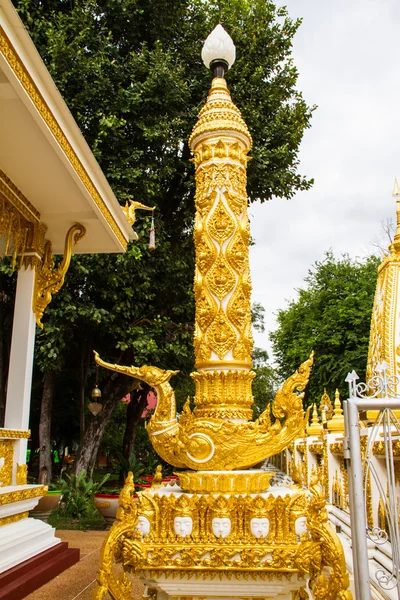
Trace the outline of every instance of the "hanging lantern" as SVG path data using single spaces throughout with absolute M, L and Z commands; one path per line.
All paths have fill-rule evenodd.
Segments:
M 155 250 L 155 231 L 154 212 L 154 208 L 152 212 L 151 226 L 150 231 L 149 244 L 148 246 L 149 250 Z
M 96 364 L 96 381 L 95 386 L 91 392 L 91 396 L 93 400 L 92 402 L 88 404 L 88 407 L 91 413 L 95 416 L 97 416 L 102 409 L 102 403 L 98 401 L 101 397 L 102 395 L 101 391 L 98 386 L 98 367 Z

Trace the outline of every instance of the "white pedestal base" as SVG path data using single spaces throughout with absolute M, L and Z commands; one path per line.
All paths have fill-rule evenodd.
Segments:
M 17 522 L 2 526 L 0 529 L 0 573 L 5 571 L 61 542 L 61 539 L 55 537 L 55 529 L 49 525 L 39 520 L 30 518 L 26 518 Z
M 218 578 L 202 580 L 193 578 L 187 579 L 176 579 L 160 577 L 155 580 L 146 580 L 140 577 L 147 587 L 147 597 L 158 600 L 240 600 L 244 598 L 258 599 L 275 598 L 281 600 L 292 600 L 292 593 L 305 585 L 307 581 L 299 580 L 295 574 L 292 581 L 279 580 L 277 576 L 272 581 L 260 580 L 256 581 L 223 577 L 222 581 Z

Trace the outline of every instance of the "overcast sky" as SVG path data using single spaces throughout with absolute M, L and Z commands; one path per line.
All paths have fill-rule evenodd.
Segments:
M 316 180 L 311 191 L 299 193 L 291 200 L 277 199 L 250 207 L 251 228 L 256 244 L 251 250 L 251 268 L 253 287 L 253 300 L 262 303 L 266 310 L 266 333 L 255 335 L 256 345 L 265 348 L 272 355 L 268 333 L 276 328 L 274 313 L 287 305 L 287 300 L 294 298 L 313 261 L 322 259 L 325 251 L 332 248 L 336 256 L 346 252 L 353 257 L 364 257 L 372 251 L 371 241 L 380 235 L 382 221 L 395 216 L 395 201 L 392 195 L 394 176 L 400 176 L 400 0 L 290 0 L 286 1 L 277 4 L 286 4 L 291 17 L 303 17 L 303 22 L 294 38 L 293 59 L 299 71 L 298 87 L 309 105 L 319 105 L 313 116 L 311 129 L 306 131 L 301 147 L 299 172 Z

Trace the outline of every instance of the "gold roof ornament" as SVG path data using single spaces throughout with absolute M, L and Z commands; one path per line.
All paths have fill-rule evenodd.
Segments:
M 252 144 L 251 136 L 239 110 L 232 101 L 224 76 L 235 59 L 234 44 L 220 25 L 208 38 L 203 49 L 203 59 L 212 71 L 213 79 L 207 101 L 200 113 L 189 140 L 189 146 L 194 155 L 196 181 L 194 239 L 196 259 L 194 285 L 196 306 L 194 343 L 196 371 L 191 375 L 195 382 L 194 412 L 187 401 L 178 422 L 174 393 L 169 381 L 176 372 L 162 370 L 152 366 L 128 367 L 106 363 L 96 354 L 96 361 L 100 365 L 146 382 L 157 391 L 158 405 L 147 426 L 149 436 L 155 450 L 165 461 L 179 468 L 187 467 L 197 471 L 246 469 L 272 455 L 277 454 L 303 433 L 308 420 L 302 405 L 303 391 L 308 382 L 313 359 L 312 354 L 277 392 L 272 408 L 273 423 L 269 408 L 253 423 L 251 407 L 253 403 L 252 384 L 255 374 L 251 369 L 253 344 L 250 301 L 251 287 L 249 260 L 249 246 L 250 234 L 246 185 L 247 156 Z
M 317 408 L 315 402 L 313 405 L 312 419 L 311 423 L 306 429 L 307 435 L 310 436 L 319 436 L 323 429 L 322 425 L 319 421 Z
M 333 412 L 333 407 L 331 399 L 326 390 L 326 388 L 324 388 L 324 392 L 322 396 L 320 401 L 319 408 L 322 420 L 323 423 L 330 419 L 331 419 Z
M 133 226 L 136 221 L 136 215 L 135 211 L 138 209 L 150 211 L 154 211 L 156 207 L 150 207 L 139 202 L 133 200 L 129 200 L 129 203 L 127 200 L 125 206 L 121 206 L 121 208 L 130 225 Z
M 345 428 L 343 410 L 341 406 L 340 395 L 339 391 L 340 390 L 336 389 L 335 394 L 335 398 L 333 415 L 331 419 L 327 423 L 328 430 L 331 432 L 344 432 Z

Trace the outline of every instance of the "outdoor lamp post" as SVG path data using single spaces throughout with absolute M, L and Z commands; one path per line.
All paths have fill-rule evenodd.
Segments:
M 202 51 L 202 60 L 206 67 L 211 69 L 213 77 L 223 77 L 230 67 L 234 64 L 236 56 L 236 51 L 235 46 L 230 36 L 220 24 L 218 24 L 205 41 Z

